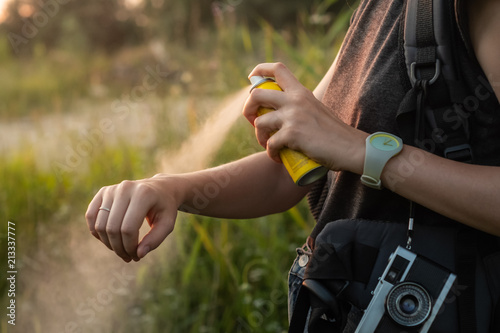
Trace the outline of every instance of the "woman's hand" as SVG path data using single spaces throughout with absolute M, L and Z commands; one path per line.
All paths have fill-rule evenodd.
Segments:
M 243 112 L 244 116 L 254 125 L 258 141 L 266 149 L 268 154 L 273 160 L 280 162 L 279 151 L 285 147 L 302 152 L 307 156 L 334 171 L 344 170 L 361 174 L 363 169 L 365 148 L 365 140 L 368 134 L 347 125 L 340 120 L 306 88 L 302 86 L 289 70 L 281 63 L 268 63 L 259 65 L 251 72 L 250 77 L 256 75 L 274 77 L 283 91 L 257 89 L 253 90 L 245 105 Z M 267 107 L 277 110 L 257 117 L 258 107 Z
M 136 181 L 124 181 L 117 185 L 103 187 L 96 195 L 89 205 L 86 215 L 87 224 L 91 233 L 126 262 L 133 260 L 137 261 L 141 259 L 150 251 L 154 249 L 173 231 L 178 208 L 181 202 L 177 199 L 173 178 L 166 176 L 155 177 Z M 151 229 L 139 243 L 139 230 L 144 221 L 146 217 Z

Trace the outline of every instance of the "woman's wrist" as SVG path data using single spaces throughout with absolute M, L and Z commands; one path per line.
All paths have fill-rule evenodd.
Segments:
M 176 206 L 179 210 L 185 210 L 180 207 L 187 206 L 185 202 L 189 200 L 187 188 L 188 188 L 186 181 L 185 176 L 180 174 L 165 174 L 161 173 L 154 175 L 151 179 L 160 190 L 166 194 L 164 195 L 174 199 Z
M 353 139 L 351 144 L 345 155 L 347 164 L 344 170 L 360 175 L 364 174 L 363 173 L 365 156 L 366 146 L 366 139 L 369 135 L 369 134 L 360 130 L 355 129 L 356 133 L 357 132 Z

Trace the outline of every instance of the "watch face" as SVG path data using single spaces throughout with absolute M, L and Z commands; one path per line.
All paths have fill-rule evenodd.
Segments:
M 370 140 L 371 145 L 376 148 L 383 151 L 392 151 L 398 149 L 400 146 L 400 142 L 393 136 L 389 134 L 383 133 L 379 133 L 381 134 L 376 134 L 371 137 Z

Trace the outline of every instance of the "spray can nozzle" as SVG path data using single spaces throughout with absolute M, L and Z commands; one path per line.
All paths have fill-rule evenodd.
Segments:
M 250 91 L 250 92 L 257 87 L 266 82 L 275 82 L 275 79 L 271 77 L 257 76 L 253 76 L 249 78 L 249 79 L 252 85 Z

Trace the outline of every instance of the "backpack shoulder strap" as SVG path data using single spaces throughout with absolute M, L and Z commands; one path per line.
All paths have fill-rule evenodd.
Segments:
M 473 162 L 472 148 L 469 144 L 469 135 L 468 117 L 463 109 L 463 102 L 466 96 L 464 86 L 461 81 L 460 71 L 456 57 L 458 47 L 456 41 L 456 20 L 454 14 L 454 0 L 407 0 L 403 33 L 403 44 L 402 50 L 408 77 L 411 83 L 411 88 L 400 106 L 397 116 L 398 127 L 405 143 L 413 145 L 450 159 L 469 163 Z
M 458 81 L 459 77 L 455 63 L 456 61 L 454 57 L 453 24 L 452 18 L 449 13 L 452 13 L 453 5 L 452 1 L 446 0 L 408 0 L 405 18 L 404 44 L 406 64 L 410 79 L 413 86 L 420 79 L 428 80 L 430 85 L 434 84 L 442 73 L 446 81 Z

